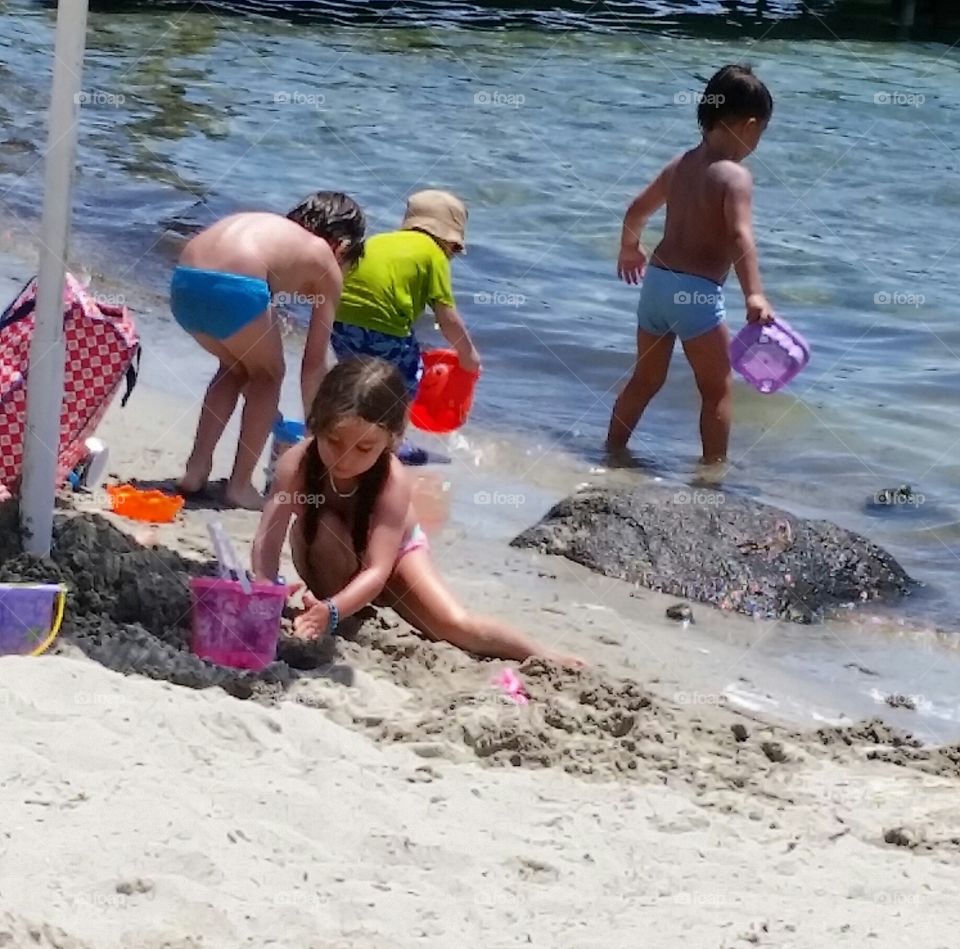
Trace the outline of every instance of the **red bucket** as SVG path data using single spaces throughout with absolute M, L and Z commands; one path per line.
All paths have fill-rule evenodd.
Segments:
M 423 356 L 424 370 L 416 398 L 411 408 L 410 421 L 419 430 L 437 434 L 446 434 L 459 428 L 466 422 L 472 407 L 474 393 L 479 374 L 466 371 L 460 365 L 455 350 L 438 349 L 426 352 Z

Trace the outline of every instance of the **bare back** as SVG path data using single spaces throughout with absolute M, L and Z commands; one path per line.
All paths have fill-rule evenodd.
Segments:
M 703 144 L 683 154 L 673 168 L 667 194 L 664 237 L 654 252 L 651 262 L 669 269 L 705 277 L 719 284 L 723 283 L 733 262 L 734 248 L 726 205 L 728 195 L 736 182 L 749 172 L 737 163 L 727 159 L 718 159 L 710 154 Z
M 280 215 L 256 212 L 235 214 L 223 219 L 194 237 L 184 246 L 179 263 L 188 267 L 259 277 L 265 280 L 273 293 L 307 293 L 318 280 L 318 264 L 324 263 L 336 266 L 334 256 L 327 242 L 313 235 L 298 224 Z

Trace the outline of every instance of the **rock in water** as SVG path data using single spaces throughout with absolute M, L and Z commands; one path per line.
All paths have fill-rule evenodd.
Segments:
M 686 603 L 679 603 L 667 607 L 665 614 L 668 618 L 680 622 L 693 622 L 693 616 L 692 609 Z
M 649 484 L 632 490 L 587 489 L 561 501 L 538 523 L 511 541 L 512 546 L 565 557 L 603 574 L 686 599 L 704 602 L 750 615 L 807 623 L 815 621 L 828 608 L 905 595 L 915 584 L 893 557 L 861 536 L 824 521 L 803 520 L 766 504 L 717 492 L 709 504 L 690 503 L 691 493 Z

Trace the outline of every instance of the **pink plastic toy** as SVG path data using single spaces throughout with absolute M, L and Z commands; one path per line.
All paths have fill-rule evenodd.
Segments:
M 529 701 L 529 697 L 520 678 L 514 669 L 508 667 L 503 669 L 499 675 L 495 678 L 494 683 L 509 697 L 518 704 L 527 704 Z
M 239 581 L 216 578 L 195 578 L 190 581 L 192 597 L 192 651 L 201 658 L 232 668 L 259 670 L 274 661 L 279 637 L 281 616 L 290 589 L 285 584 L 252 583 L 250 593 L 245 593 Z
M 766 394 L 776 392 L 794 378 L 809 363 L 810 349 L 806 340 L 782 319 L 776 317 L 770 325 L 764 326 L 758 323 L 748 323 L 730 343 L 730 357 L 732 367 L 760 392 Z

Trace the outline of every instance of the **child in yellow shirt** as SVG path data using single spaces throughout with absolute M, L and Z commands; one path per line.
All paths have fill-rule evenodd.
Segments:
M 400 229 L 367 239 L 363 257 L 345 279 L 330 342 L 340 362 L 355 356 L 377 356 L 399 368 L 410 398 L 415 397 L 423 369 L 419 346 L 412 327 L 427 306 L 432 308 L 442 334 L 458 354 L 461 366 L 470 372 L 480 369 L 479 355 L 457 310 L 451 282 L 450 260 L 464 251 L 467 209 L 461 200 L 447 191 L 425 189 L 410 196 Z

